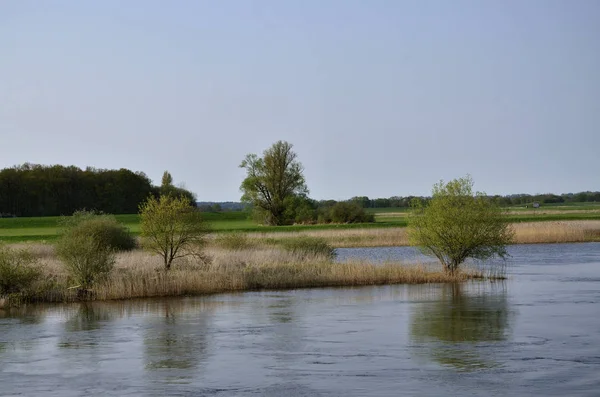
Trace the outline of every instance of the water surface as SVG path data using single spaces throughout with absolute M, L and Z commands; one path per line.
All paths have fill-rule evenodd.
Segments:
M 599 396 L 600 386 L 600 244 L 580 244 L 512 246 L 507 282 L 452 285 L 391 286 L 255 292 L 204 297 L 46 306 L 29 306 L 8 312 L 0 310 L 0 380 L 2 395 L 49 396 L 125 395 L 236 396 L 322 396 L 470 395 L 493 396 L 544 395 Z M 406 247 L 374 252 L 381 260 L 405 258 L 423 259 Z M 365 255 L 365 249 L 340 250 L 340 260 Z

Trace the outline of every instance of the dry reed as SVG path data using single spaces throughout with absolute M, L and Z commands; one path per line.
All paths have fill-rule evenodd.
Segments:
M 544 243 L 558 243 L 581 242 L 596 241 L 600 240 L 600 221 L 594 220 L 568 221 L 545 222 L 523 223 L 513 225 L 515 232 L 515 243 L 521 244 Z
M 310 231 L 304 231 L 280 233 L 276 232 L 264 233 L 248 233 L 248 237 L 253 245 L 260 245 L 275 244 L 283 240 L 305 236 L 318 237 L 322 238 L 336 248 L 359 247 L 409 246 L 407 228 L 366 228 L 364 229 L 343 229 L 335 230 L 331 229 Z M 518 223 L 511 225 L 515 231 L 515 244 L 544 243 L 558 243 L 579 242 L 600 241 L 600 221 L 594 220 L 583 220 L 579 221 L 557 221 Z
M 376 264 L 360 262 L 344 263 L 334 263 L 319 255 L 296 254 L 271 247 L 231 251 L 215 248 L 209 249 L 207 253 L 214 260 L 208 265 L 186 260 L 179 260 L 170 271 L 164 271 L 160 258 L 139 250 L 118 254 L 115 269 L 108 278 L 92 288 L 91 293 L 84 295 L 85 299 L 106 300 L 169 296 L 195 295 L 248 290 L 373 285 L 404 283 L 409 284 L 459 282 L 485 276 L 478 270 L 469 270 L 453 275 L 446 274 L 440 267 L 433 268 L 426 265 L 406 265 L 399 263 Z M 72 301 L 83 298 L 73 287 L 60 261 L 55 258 L 42 258 L 41 263 L 46 281 L 51 280 L 51 287 L 39 292 L 30 300 L 47 301 Z

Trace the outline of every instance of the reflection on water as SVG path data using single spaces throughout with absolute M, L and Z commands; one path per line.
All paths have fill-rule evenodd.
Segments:
M 488 357 L 484 357 L 477 352 L 477 343 L 499 342 L 506 340 L 509 329 L 510 312 L 507 297 L 506 285 L 502 284 L 471 284 L 467 285 L 451 284 L 443 285 L 439 288 L 429 289 L 427 298 L 432 300 L 417 305 L 413 314 L 411 324 L 411 338 L 416 344 L 416 349 L 420 354 L 423 350 L 436 361 L 442 364 L 452 366 L 462 370 L 472 370 L 497 366 L 498 364 Z
M 152 371 L 166 371 L 168 379 L 174 381 L 183 380 L 191 376 L 190 371 L 196 368 L 205 358 L 207 347 L 208 324 L 210 320 L 210 312 L 200 305 L 189 304 L 185 305 L 176 300 L 171 300 L 158 307 L 158 314 L 154 317 L 151 325 L 147 327 L 144 333 L 144 353 L 145 369 Z M 168 375 L 169 370 L 176 370 L 177 375 Z
M 89 302 L 79 304 L 79 308 L 71 314 L 65 324 L 65 328 L 67 332 L 88 331 L 94 330 L 100 328 L 101 324 L 109 321 L 115 316 L 115 312 L 109 306 L 101 304 Z
M 12 307 L 0 309 L 0 320 L 5 319 L 11 319 L 18 322 L 22 324 L 37 324 L 43 321 L 43 316 L 46 311 L 47 305 L 37 304 L 25 304 L 18 307 Z

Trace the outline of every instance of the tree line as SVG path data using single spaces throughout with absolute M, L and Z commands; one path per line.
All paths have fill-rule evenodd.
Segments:
M 195 195 L 183 187 L 174 186 L 172 175 L 165 170 L 160 186 L 153 186 L 150 179 L 142 172 L 134 172 L 127 169 L 111 170 L 57 165 L 47 166 L 26 163 L 22 165 L 0 170 L 0 216 L 45 216 L 70 215 L 81 208 L 115 214 L 137 213 L 139 205 L 150 196 L 155 197 L 166 194 L 186 197 L 190 202 L 195 203 Z M 428 201 L 430 197 L 402 196 L 371 199 L 366 196 L 357 196 L 345 201 L 324 200 L 318 201 L 310 198 L 302 167 L 290 142 L 279 141 L 264 151 L 262 158 L 254 154 L 248 154 L 239 167 L 246 169 L 247 175 L 240 187 L 243 193 L 242 203 L 251 209 L 255 219 L 262 223 L 274 225 L 292 224 L 373 222 L 373 216 L 365 212 L 365 208 L 409 208 L 414 200 Z M 589 192 L 531 195 L 521 194 L 488 196 L 501 206 L 526 205 L 535 202 L 542 204 L 600 202 L 600 192 Z M 217 202 L 199 208 L 204 211 L 221 211 L 223 206 Z
M 488 196 L 493 199 L 501 206 L 526 205 L 535 202 L 542 204 L 575 203 L 596 202 L 600 202 L 600 192 L 595 192 L 588 191 L 576 193 L 566 193 L 559 195 L 550 193 L 533 195 L 529 194 L 515 194 L 502 196 L 500 195 Z M 355 202 L 363 208 L 407 208 L 411 207 L 411 203 L 415 198 L 423 200 L 429 199 L 429 197 L 409 196 L 404 197 L 398 196 L 393 196 L 389 198 L 381 198 L 371 199 L 366 196 L 355 196 L 349 200 Z
M 173 186 L 169 172 L 167 178 L 163 177 L 163 185 L 153 186 L 150 179 L 142 172 L 136 172 L 126 169 L 112 170 L 91 168 L 81 169 L 75 166 L 52 165 L 48 166 L 25 163 L 25 164 L 0 170 L 0 215 L 25 217 L 70 215 L 81 208 L 114 214 L 129 214 L 138 212 L 138 206 L 150 196 L 158 197 L 162 192 L 173 193 L 187 197 L 191 200 L 196 199 L 192 193 L 182 188 Z

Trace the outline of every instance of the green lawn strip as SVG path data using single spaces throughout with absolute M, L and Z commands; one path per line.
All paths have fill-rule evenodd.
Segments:
M 246 213 L 240 212 L 226 212 L 222 213 L 205 213 L 205 218 L 211 229 L 216 233 L 231 232 L 293 232 L 317 230 L 334 230 L 403 227 L 407 226 L 408 217 L 387 217 L 383 216 L 377 217 L 375 223 L 359 224 L 331 224 L 309 225 L 271 226 L 259 225 L 249 219 Z M 12 242 L 29 241 L 55 240 L 59 229 L 58 224 L 60 217 L 40 217 L 36 218 L 0 218 L 0 241 Z M 528 214 L 524 215 L 512 214 L 508 216 L 509 221 L 516 223 L 525 222 L 535 222 L 581 220 L 600 220 L 600 212 L 571 213 L 567 212 L 555 214 Z M 139 217 L 136 213 L 128 215 L 116 215 L 117 219 L 130 229 L 133 234 L 138 235 L 140 231 Z

